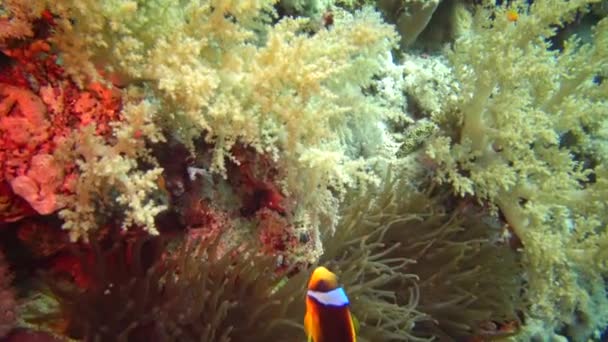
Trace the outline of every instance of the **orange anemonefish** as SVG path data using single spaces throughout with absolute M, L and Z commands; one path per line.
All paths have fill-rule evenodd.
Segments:
M 306 314 L 304 320 L 304 326 L 309 342 L 356 342 L 355 325 L 349 309 L 349 300 L 343 288 L 338 286 L 337 276 L 325 267 L 317 267 L 312 274 L 309 281 L 306 299 Z

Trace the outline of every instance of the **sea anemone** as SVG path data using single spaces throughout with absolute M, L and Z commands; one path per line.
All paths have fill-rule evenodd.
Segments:
M 338 275 L 351 300 L 353 314 L 360 322 L 359 341 L 411 341 L 444 338 L 456 340 L 495 333 L 487 330 L 489 325 L 516 322 L 522 276 L 517 253 L 495 236 L 500 232 L 487 218 L 483 211 L 456 210 L 454 214 L 446 215 L 446 195 L 413 192 L 404 196 L 402 182 L 388 175 L 385 187 L 352 195 L 343 211 L 342 220 L 335 234 L 324 241 L 326 250 L 319 263 L 327 266 Z M 213 238 L 198 242 L 168 241 L 162 236 L 137 235 L 129 239 L 118 239 L 111 246 L 93 242 L 94 263 L 91 267 L 91 286 L 83 290 L 73 286 L 55 287 L 69 325 L 67 332 L 69 337 L 93 341 L 288 341 L 304 335 L 302 324 L 308 272 L 293 268 L 278 273 L 276 260 L 259 252 L 259 246 L 242 245 L 228 251 L 218 248 L 219 239 Z
M 302 298 L 302 294 L 290 290 L 289 285 L 278 288 L 282 278 L 273 272 L 275 265 L 274 259 L 256 254 L 253 249 L 241 246 L 238 250 L 218 255 L 217 239 L 209 239 L 196 244 L 173 241 L 169 243 L 164 238 L 139 235 L 133 241 L 121 240 L 113 243 L 112 247 L 104 249 L 101 243 L 93 242 L 94 260 L 91 268 L 92 285 L 83 290 L 70 284 L 54 285 L 54 292 L 62 305 L 62 314 L 69 321 L 66 333 L 69 337 L 89 341 L 266 341 L 277 336 L 289 337 L 298 332 L 298 327 L 280 323 L 289 314 L 289 304 Z
M 521 307 L 520 294 L 522 290 L 522 270 L 517 252 L 499 238 L 500 230 L 492 224 L 488 214 L 481 210 L 464 209 L 446 212 L 447 195 L 406 191 L 405 182 L 388 174 L 384 187 L 351 197 L 351 204 L 342 210 L 342 218 L 335 235 L 324 242 L 326 250 L 320 262 L 327 265 L 339 275 L 351 298 L 353 312 L 361 324 L 361 337 L 370 340 L 394 341 L 438 338 L 452 340 L 495 333 L 485 330 L 487 324 L 518 321 L 518 311 Z

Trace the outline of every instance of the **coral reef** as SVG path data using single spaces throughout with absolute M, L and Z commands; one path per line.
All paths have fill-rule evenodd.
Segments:
M 518 256 L 505 240 L 500 239 L 501 229 L 479 219 L 482 214 L 467 212 L 470 208 L 460 209 L 454 217 L 440 212 L 441 204 L 421 193 L 405 197 L 396 196 L 402 187 L 394 178 L 388 178 L 385 187 L 374 190 L 378 196 L 352 197 L 351 205 L 343 210 L 344 217 L 337 234 L 326 240 L 327 249 L 320 262 L 340 271 L 340 278 L 353 301 L 353 312 L 361 326 L 360 341 L 425 340 L 434 336 L 456 339 L 478 336 L 487 337 L 505 336 L 513 333 L 490 328 L 490 324 L 519 324 L 517 310 L 521 309 L 519 297 L 522 286 Z M 84 277 L 91 280 L 84 285 L 61 283 L 54 291 L 69 322 L 66 332 L 69 337 L 90 340 L 228 341 L 247 338 L 251 340 L 290 339 L 303 334 L 301 327 L 307 272 L 300 271 L 291 276 L 294 268 L 281 270 L 274 259 L 257 252 L 249 246 L 238 246 L 231 250 L 221 249 L 217 238 L 171 241 L 139 234 L 125 240 L 109 234 L 93 246 L 93 255 L 86 251 L 76 258 L 89 266 L 78 268 Z
M 335 224 L 339 196 L 350 185 L 375 179 L 367 168 L 383 154 L 382 147 L 391 136 L 383 134 L 376 124 L 398 113 L 363 90 L 374 83 L 372 77 L 382 74 L 386 53 L 396 41 L 394 31 L 369 9 L 350 14 L 344 11 L 335 11 L 332 30 L 322 29 L 313 35 L 300 34 L 306 23 L 303 19 L 284 18 L 274 26 L 265 26 L 260 39 L 254 35 L 271 15 L 272 1 L 248 1 L 239 6 L 225 0 L 213 6 L 198 6 L 193 3 L 182 10 L 161 2 L 137 5 L 133 2 L 116 7 L 91 1 L 84 4 L 57 6 L 50 2 L 49 8 L 59 16 L 56 29 L 59 33 L 52 40 L 62 52 L 67 72 L 82 82 L 88 78 L 99 78 L 95 63 L 101 57 L 105 63 L 99 67 L 111 77 L 148 84 L 149 96 L 156 98 L 160 107 L 153 118 L 155 123 L 161 123 L 193 152 L 195 139 L 202 135 L 214 153 L 205 169 L 226 176 L 226 161 L 235 158 L 233 147 L 239 144 L 254 148 L 258 154 L 269 154 L 281 172 L 277 181 L 297 206 L 294 210 L 295 219 L 305 222 L 312 231 L 323 222 L 330 231 Z M 355 146 L 364 141 L 370 154 L 365 159 L 348 151 L 347 146 Z
M 608 20 L 603 0 L 508 1 L 372 0 L 209 0 L 64 0 L 5 0 L 0 5 L 0 244 L 8 259 L 1 260 L 3 321 L 0 333 L 8 339 L 110 341 L 287 341 L 303 339 L 304 286 L 311 266 L 324 265 L 337 274 L 350 299 L 360 341 L 428 341 L 547 340 L 602 341 L 608 321 L 608 215 L 608 66 Z
M 96 134 L 94 125 L 89 125 L 69 136 L 62 141 L 55 153 L 58 159 L 65 163 L 71 162 L 76 163 L 79 172 L 73 188 L 73 194 L 69 195 L 66 207 L 59 214 L 65 221 L 64 228 L 70 230 L 71 240 L 87 239 L 89 231 L 98 229 L 99 225 L 96 215 L 102 214 L 104 210 L 112 211 L 112 206 L 119 205 L 125 208 L 122 223 L 124 230 L 138 224 L 151 234 L 158 234 L 154 220 L 158 213 L 166 209 L 165 205 L 150 197 L 151 193 L 157 190 L 156 181 L 162 172 L 161 167 L 155 167 L 156 163 L 150 156 L 143 139 L 148 139 L 153 143 L 163 141 L 164 137 L 149 119 L 153 109 L 152 104 L 144 100 L 139 103 L 125 106 L 122 112 L 123 120 L 113 125 L 113 135 L 115 139 L 113 144 L 106 143 L 102 137 Z M 143 162 L 148 161 L 150 166 L 143 171 L 138 169 L 138 159 Z

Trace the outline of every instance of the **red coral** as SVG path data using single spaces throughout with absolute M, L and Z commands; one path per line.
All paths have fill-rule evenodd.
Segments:
M 49 132 L 50 124 L 47 120 L 45 106 L 37 96 L 29 90 L 7 85 L 0 85 L 0 131 L 2 139 L 0 143 L 3 148 L 0 149 L 0 165 L 2 169 L 0 180 L 11 180 L 18 175 L 23 175 L 27 170 L 29 162 L 33 156 L 39 152 L 48 153 L 48 145 L 44 145 L 49 140 Z
M 262 245 L 262 252 L 271 255 L 289 255 L 298 244 L 298 239 L 295 234 L 293 225 L 290 224 L 286 218 L 271 210 L 267 209 L 263 209 L 257 212 L 256 217 L 258 220 L 258 231 L 259 240 Z
M 109 137 L 111 133 L 111 122 L 118 120 L 122 104 L 120 91 L 114 87 L 92 82 L 84 91 L 80 89 L 68 77 L 57 63 L 57 56 L 51 52 L 51 46 L 43 39 L 35 39 L 17 47 L 2 50 L 12 61 L 0 67 L 0 182 L 7 181 L 11 184 L 13 192 L 25 199 L 40 214 L 50 214 L 61 207 L 61 194 L 72 190 L 70 186 L 77 176 L 74 165 L 57 165 L 53 163 L 45 163 L 43 173 L 37 165 L 37 160 L 44 160 L 48 161 L 58 142 L 79 127 L 95 123 L 97 134 Z M 41 27 L 48 27 L 53 24 L 53 16 L 48 13 L 43 13 L 40 23 Z M 9 203 L 2 206 L 18 207 Z M 46 37 L 43 33 L 35 37 Z M 45 177 L 46 173 L 54 177 Z M 68 174 L 67 180 L 62 178 Z
M 235 168 L 231 168 L 231 173 L 230 177 L 240 183 L 235 187 L 241 190 L 243 201 L 243 206 L 241 210 L 241 214 L 246 217 L 254 214 L 265 207 L 282 215 L 286 215 L 285 202 L 285 198 L 275 183 L 277 176 L 277 170 L 273 163 L 268 157 L 258 154 L 250 149 L 242 147 L 235 147 L 232 152 L 237 163 Z
M 108 135 L 111 131 L 110 123 L 119 119 L 118 115 L 121 107 L 121 93 L 115 88 L 104 87 L 101 83 L 95 82 L 90 84 L 87 91 L 80 92 L 70 108 L 72 113 L 76 115 L 80 120 L 79 125 L 84 126 L 94 123 L 96 126 L 96 132 L 100 135 Z
M 13 192 L 7 181 L 0 181 L 0 224 L 18 221 L 23 218 L 32 215 L 36 213 L 34 209 L 23 199 Z
M 51 49 L 50 45 L 44 39 L 38 39 L 28 42 L 30 43 L 16 48 L 1 50 L 4 54 L 12 58 L 13 62 L 10 67 L 3 71 L 4 76 L 0 78 L 0 82 L 24 88 L 28 88 L 38 93 L 40 87 L 51 84 L 60 80 L 66 79 L 64 70 L 57 62 L 58 57 L 54 54 L 50 53 Z
M 182 214 L 184 223 L 188 229 L 187 240 L 192 241 L 199 240 L 204 241 L 210 238 L 217 238 L 220 234 L 228 229 L 231 225 L 230 221 L 229 214 L 219 209 L 212 206 L 204 199 L 202 199 L 192 192 L 188 192 L 185 196 L 185 200 Z
M 33 157 L 31 162 L 31 166 L 25 175 L 21 175 L 16 177 L 11 180 L 11 185 L 14 192 L 23 198 L 39 213 L 44 215 L 52 213 L 63 206 L 63 202 L 56 193 L 63 183 L 63 170 L 55 161 L 53 156 L 46 154 L 41 154 Z
M 34 93 L 34 95 L 41 97 L 48 110 L 48 119 L 53 130 L 50 136 L 63 135 L 80 126 L 95 122 L 99 134 L 108 134 L 110 130 L 109 122 L 118 120 L 121 107 L 121 92 L 115 87 L 95 82 L 90 83 L 85 89 L 80 89 L 68 76 L 57 62 L 57 55 L 53 54 L 48 43 L 43 40 L 34 40 L 27 45 L 12 49 L 3 49 L 4 53 L 12 58 L 12 63 L 2 69 L 0 75 L 1 87 L 10 86 Z
M 17 236 L 31 254 L 37 258 L 45 258 L 53 256 L 66 248 L 69 244 L 69 237 L 66 231 L 63 230 L 59 227 L 35 218 L 33 218 L 24 220 L 18 225 Z
M 63 254 L 58 256 L 53 260 L 52 271 L 56 274 L 63 276 L 68 276 L 70 280 L 74 282 L 79 288 L 84 289 L 88 288 L 91 284 L 91 277 L 86 271 L 88 265 L 92 264 L 93 256 L 90 251 L 83 256 L 77 256 L 73 254 Z

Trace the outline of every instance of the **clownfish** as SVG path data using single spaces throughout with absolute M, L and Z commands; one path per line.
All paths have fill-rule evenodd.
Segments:
M 304 320 L 304 326 L 309 342 L 356 342 L 355 322 L 349 310 L 350 302 L 343 288 L 338 285 L 337 276 L 325 267 L 317 267 L 311 275 L 308 285 L 308 289 L 306 297 L 306 312 Z

